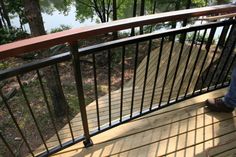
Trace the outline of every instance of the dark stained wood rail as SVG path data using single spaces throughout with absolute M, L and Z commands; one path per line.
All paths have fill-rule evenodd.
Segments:
M 0 46 L 0 60 L 15 56 L 24 53 L 30 52 L 36 50 L 41 50 L 46 49 L 55 45 L 67 43 L 72 43 L 80 39 L 84 39 L 88 37 L 106 33 L 130 28 L 135 27 L 151 24 L 164 22 L 169 21 L 173 21 L 185 19 L 187 18 L 203 16 L 213 14 L 222 13 L 220 14 L 227 13 L 236 13 L 236 4 L 229 4 L 227 5 L 222 5 L 214 6 L 199 8 L 191 9 L 176 11 L 161 13 L 150 15 L 131 18 L 119 20 L 87 27 L 88 26 L 75 29 L 68 30 L 61 32 L 50 34 L 32 38 L 19 41 L 3 45 Z

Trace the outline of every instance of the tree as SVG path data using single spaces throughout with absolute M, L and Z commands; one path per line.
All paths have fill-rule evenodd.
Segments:
M 113 5 L 113 21 L 117 20 L 117 4 L 116 6 L 117 2 L 116 0 L 113 0 L 112 5 L 113 3 L 112 7 Z M 113 32 L 113 36 L 115 40 L 116 39 L 118 38 L 118 33 L 117 32 Z
M 0 29 L 3 29 L 3 25 L 0 17 Z
M 64 95 L 63 90 L 60 84 L 60 79 L 57 73 L 57 70 L 55 66 L 51 66 L 46 70 L 44 70 L 46 80 L 53 106 L 54 106 L 54 110 L 56 115 L 59 116 L 64 116 L 67 110 L 67 103 Z M 28 19 L 32 36 L 36 36 L 45 35 L 46 33 L 43 23 L 39 2 L 38 0 L 23 0 L 26 18 Z M 41 52 L 42 57 L 43 57 L 47 56 L 49 51 L 45 51 L 47 52 Z
M 109 19 L 116 20 L 118 19 L 118 8 L 120 8 L 123 3 L 125 3 L 126 0 L 76 0 L 76 4 L 77 18 L 82 22 L 86 19 L 91 18 L 93 19 L 97 14 L 98 19 L 95 19 L 102 23 L 111 21 Z
M 67 15 L 68 11 L 69 12 L 71 4 L 72 4 L 73 0 L 40 0 L 40 2 L 41 12 L 49 14 L 53 15 L 51 14 L 56 10 L 65 15 Z
M 19 19 L 20 26 L 21 30 L 24 30 L 23 25 L 27 23 L 28 23 L 28 22 L 25 15 L 24 8 L 22 2 L 22 0 L 7 0 L 6 2 L 5 0 L 6 7 L 11 15 L 18 15 Z
M 105 23 L 103 22 L 108 22 L 109 20 L 110 15 L 112 11 L 111 0 L 76 0 L 76 5 L 77 15 L 79 19 L 83 21 L 84 20 L 91 17 L 92 19 L 94 16 L 93 12 L 94 14 L 94 11 L 99 18 L 100 22 Z
M 7 28 L 7 26 L 3 17 L 3 15 L 1 9 L 0 10 L 0 17 L 1 23 L 3 28 Z
M 140 11 L 140 16 L 144 16 L 145 14 L 145 0 L 141 0 Z M 140 26 L 140 34 L 143 34 L 143 26 Z
M 32 36 L 36 36 L 45 35 L 46 33 L 44 26 L 42 17 L 39 2 L 38 0 L 23 0 L 24 8 L 26 17 L 28 20 L 30 29 Z
M 6 7 L 5 6 L 5 2 L 2 0 L 0 0 L 0 10 L 3 22 L 5 20 L 7 24 L 7 27 L 9 28 L 13 27 L 11 25 L 10 17 L 9 19 L 9 13 Z
M 11 25 L 10 18 L 9 17 L 9 13 L 5 6 L 5 2 L 2 0 L 0 0 L 0 7 L 1 5 L 2 14 L 7 23 L 7 24 L 10 29 Z
M 136 17 L 137 7 L 137 0 L 134 0 L 133 9 L 133 16 L 131 17 Z M 134 36 L 135 34 L 135 28 L 132 28 L 131 31 L 131 36 Z

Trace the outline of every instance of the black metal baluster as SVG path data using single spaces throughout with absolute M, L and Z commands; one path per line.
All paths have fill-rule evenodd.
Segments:
M 234 56 L 230 64 L 230 65 L 227 70 L 226 75 L 225 75 L 223 80 L 222 81 L 221 85 L 222 87 L 225 82 L 227 78 L 227 76 L 228 76 L 231 69 L 234 64 L 234 63 L 236 59 L 236 55 L 234 55 Z
M 235 47 L 236 39 L 234 39 L 233 44 L 231 46 L 230 51 L 227 56 L 224 63 L 221 71 L 219 76 L 218 77 L 214 88 L 216 88 L 218 83 L 219 83 L 220 79 L 222 76 L 227 64 L 228 64 L 228 62 L 232 54 Z
M 204 41 L 206 35 L 207 29 L 205 29 L 204 32 L 200 46 L 198 51 L 197 56 L 194 63 L 192 71 L 190 75 L 190 77 L 187 87 L 185 91 L 184 97 L 186 97 L 187 94 L 192 80 L 193 75 L 195 71 L 196 66 L 201 52 Z M 210 45 L 208 48 L 210 49 Z
M 139 44 L 137 41 L 136 45 L 135 56 L 134 71 L 133 79 L 132 90 L 131 106 L 130 115 L 130 119 L 132 117 L 133 111 L 134 100 L 135 90 L 136 78 L 137 64 L 138 60 L 139 48 Z
M 20 86 L 20 88 L 22 92 L 24 98 L 27 106 L 29 110 L 34 122 L 37 129 L 39 133 L 39 134 L 44 146 L 45 146 L 47 152 L 49 152 L 49 151 L 43 136 L 38 124 L 38 121 L 37 123 L 36 118 L 33 112 L 28 99 L 23 86 L 19 77 L 20 76 L 16 76 L 17 78 L 18 83 Z
M 6 99 L 2 93 L 2 92 L 0 88 L 0 95 L 5 105 L 6 106 L 9 113 L 12 119 L 20 134 L 22 138 L 26 145 L 26 146 L 28 149 L 30 153 L 33 157 L 35 156 L 33 152 L 32 151 L 32 150 L 29 145 L 18 124 L 17 121 L 14 116 L 12 112 Z
M 196 91 L 197 86 L 201 75 L 202 73 L 202 71 L 204 67 L 206 60 L 210 51 L 212 44 L 208 46 L 210 47 L 208 48 L 203 60 L 200 70 L 199 75 L 198 73 L 197 81 L 194 87 L 193 91 L 191 95 L 193 96 L 195 91 Z
M 163 84 L 160 98 L 158 107 L 162 106 L 161 105 L 161 104 L 163 97 L 165 89 L 165 85 L 166 83 L 169 70 L 170 62 L 171 62 L 172 54 L 174 46 L 176 35 L 177 34 L 174 34 L 172 40 L 171 48 L 169 53 L 167 66 L 166 70 Z M 169 102 L 166 103 L 169 104 Z
M 181 45 L 180 52 L 179 54 L 177 63 L 174 75 L 172 82 L 170 93 L 168 99 L 167 103 L 168 102 L 170 101 L 174 86 L 176 77 L 177 75 L 178 69 L 179 71 L 179 66 L 180 62 L 184 47 L 186 38 L 186 34 L 185 33 L 180 35 L 180 39 L 182 43 Z
M 12 156 L 16 156 L 15 155 L 9 144 L 7 142 L 3 136 L 1 130 L 0 133 L 0 137 L 5 145 L 8 149 Z
M 215 34 L 217 28 L 215 27 L 213 27 L 210 31 L 210 32 L 207 43 L 206 44 L 206 48 L 207 50 L 211 48 L 210 47 L 212 43 L 214 38 L 214 34 Z
M 66 117 L 69 127 L 71 135 L 73 142 L 75 140 L 74 137 L 72 127 L 69 116 L 69 108 L 70 107 L 66 106 Z M 58 70 L 58 66 L 59 65 L 55 64 L 55 68 L 58 79 L 59 77 L 59 83 L 61 87 L 62 85 L 60 77 L 59 68 Z M 63 89 L 62 87 L 60 88 Z
M 122 49 L 122 71 L 121 86 L 121 98 L 120 102 L 121 100 L 120 109 L 120 123 L 122 121 L 122 117 L 123 107 L 123 95 L 124 81 L 124 76 L 125 62 L 124 64 L 125 58 L 125 46 L 123 46 Z
M 98 97 L 97 82 L 96 66 L 96 61 L 95 54 L 94 52 L 92 56 L 93 56 L 93 66 L 94 80 L 94 85 L 95 97 L 96 105 L 97 119 L 98 130 L 100 130 L 100 121 L 99 110 Z
M 210 70 L 212 66 L 214 60 L 217 53 L 218 47 L 219 49 L 219 43 L 220 45 L 219 40 L 218 42 L 215 49 L 212 57 L 209 65 L 207 69 L 206 75 L 202 82 L 200 90 L 201 93 L 202 91 L 202 90 L 206 80 L 207 80 Z M 221 32 L 220 38 L 222 38 L 223 34 L 223 29 Z M 210 49 L 211 48 L 206 49 L 209 51 Z
M 212 82 L 215 75 L 216 71 L 217 70 L 221 60 L 223 56 L 223 54 L 225 50 L 227 43 L 228 45 L 229 39 L 229 38 L 231 35 L 232 34 L 234 25 L 232 25 L 231 29 L 226 42 L 224 47 L 223 48 L 223 49 L 217 63 L 216 68 L 215 66 L 214 71 L 211 78 L 209 83 L 207 87 L 207 91 L 208 91 Z
M 181 80 L 179 88 L 177 93 L 176 100 L 177 101 L 179 97 L 180 93 L 184 80 L 188 66 L 189 62 L 193 47 L 197 32 L 198 31 L 194 31 L 194 34 L 190 48 L 187 59 L 184 69 L 183 75 Z
M 143 86 L 142 97 L 141 101 L 140 114 L 142 114 L 144 100 L 146 87 L 147 76 L 148 74 L 149 62 L 151 50 L 152 44 L 152 40 L 149 40 L 148 51 L 146 64 L 145 75 Z
M 108 93 L 109 107 L 109 126 L 111 126 L 112 117 L 111 116 L 111 50 L 109 49 L 107 53 L 108 57 Z
M 81 69 L 80 60 L 80 56 L 78 50 L 78 45 L 77 41 L 73 41 L 75 42 L 70 43 L 70 49 L 72 56 L 73 65 L 74 71 L 74 75 L 76 83 L 76 87 L 78 96 L 80 111 L 82 120 L 84 135 L 85 139 L 83 142 L 86 148 L 93 145 L 89 131 L 88 122 L 87 114 L 86 109 L 84 94 L 83 85 Z
M 46 94 L 42 81 L 42 78 L 39 72 L 39 70 L 36 70 L 40 85 L 43 95 L 44 99 L 45 102 L 48 110 L 51 121 L 53 125 L 53 127 L 56 133 L 57 138 L 61 147 L 62 147 L 62 144 L 59 136 L 58 131 L 56 127 L 55 122 L 53 118 L 53 115 L 50 108 L 48 100 Z
M 162 37 L 161 40 L 160 51 L 159 52 L 158 61 L 156 69 L 155 77 L 154 82 L 152 94 L 150 106 L 149 110 L 151 110 L 153 105 L 153 102 L 155 94 L 157 80 L 159 72 L 160 65 L 162 53 L 164 40 L 164 37 Z

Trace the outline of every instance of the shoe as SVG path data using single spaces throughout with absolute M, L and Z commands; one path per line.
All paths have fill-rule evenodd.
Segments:
M 206 101 L 206 105 L 210 110 L 218 112 L 225 112 L 229 113 L 234 111 L 234 108 L 228 107 L 221 98 L 217 98 L 213 99 L 207 99 Z

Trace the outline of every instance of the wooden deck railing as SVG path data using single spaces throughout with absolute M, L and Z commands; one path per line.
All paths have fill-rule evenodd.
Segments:
M 136 118 L 182 101 L 200 94 L 228 86 L 229 82 L 228 76 L 236 59 L 236 55 L 234 51 L 236 40 L 233 36 L 236 20 L 228 20 L 168 30 L 161 32 L 153 32 L 88 46 L 84 48 L 79 48 L 78 41 L 89 37 L 116 31 L 154 24 L 172 21 L 181 21 L 187 18 L 206 16 L 213 14 L 236 13 L 236 6 L 232 4 L 176 11 L 120 20 L 88 27 L 80 28 L 42 36 L 24 40 L 0 46 L 0 59 L 5 61 L 9 57 L 13 57 L 25 53 L 47 49 L 60 44 L 66 44 L 70 47 L 70 52 L 52 56 L 28 63 L 21 66 L 0 71 L 0 81 L 6 81 L 9 85 L 13 82 L 14 87 L 18 86 L 18 90 L 22 95 L 20 101 L 22 104 L 22 96 L 26 103 L 25 107 L 29 109 L 29 116 L 32 116 L 33 125 L 36 127 L 34 131 L 39 133 L 39 138 L 42 142 L 40 149 L 32 148 L 31 143 L 32 139 L 26 138 L 24 133 L 19 125 L 13 109 L 12 110 L 11 105 L 22 105 L 14 100 L 10 101 L 5 97 L 2 90 L 0 90 L 0 97 L 6 108 L 4 114 L 12 119 L 16 130 L 22 138 L 25 145 L 25 149 L 33 156 L 47 156 L 83 140 L 86 147 L 92 145 L 91 137 Z M 47 75 L 55 75 L 61 87 L 65 84 L 76 87 L 76 91 L 61 89 L 64 93 L 77 97 L 80 102 L 75 105 L 79 111 L 74 121 L 70 119 L 67 111 L 66 113 L 67 121 L 66 128 L 61 131 L 56 127 L 54 117 L 50 108 L 50 101 L 47 100 L 48 90 L 44 86 Z M 33 94 L 36 90 L 41 92 L 40 100 L 46 102 L 39 105 L 46 105 L 46 110 L 49 114 L 48 118 L 52 124 L 52 129 L 55 130 L 55 135 L 49 139 L 45 136 L 33 111 L 35 106 L 30 103 L 28 96 Z M 87 85 L 83 73 L 91 71 L 87 82 L 92 82 L 94 97 L 94 101 L 87 105 L 84 85 Z M 99 78 L 98 75 L 102 75 L 102 79 L 106 79 L 107 95 L 101 96 L 98 91 Z M 4 134 L 5 133 L 0 131 L 0 138 L 8 149 L 10 155 L 16 155 L 12 145 Z M 35 75 L 38 82 L 34 81 L 31 85 L 25 86 L 21 81 L 31 73 Z M 81 57 L 87 57 L 91 64 L 87 70 L 81 61 Z M 129 70 L 132 77 L 128 81 L 125 76 L 128 60 L 131 60 Z M 119 85 L 113 88 L 112 77 L 117 77 L 116 80 L 119 80 Z M 211 30 L 216 30 L 211 37 L 213 39 L 206 49 L 206 40 L 208 45 Z M 52 68 L 55 73 L 45 73 L 46 68 Z M 225 27 L 229 28 L 225 35 L 221 29 Z M 103 66 L 96 63 L 103 59 Z M 223 41 L 223 47 L 219 47 L 219 41 Z M 98 55 L 103 55 L 103 58 L 97 59 Z M 71 65 L 74 71 L 68 70 Z M 118 73 L 114 74 L 112 73 L 118 69 Z M 33 88 L 31 94 L 28 88 Z M 119 56 L 114 60 L 113 55 Z M 215 74 L 218 69 L 218 75 Z M 61 77 L 64 72 L 65 76 Z
M 207 16 L 216 14 L 220 14 L 235 13 L 236 11 L 236 4 L 231 4 L 229 5 L 224 5 L 205 7 L 201 8 L 191 9 L 161 13 L 156 14 L 131 18 L 120 20 L 99 24 L 92 26 L 88 26 L 76 29 L 67 30 L 62 32 L 55 33 L 33 38 L 15 42 L 10 44 L 0 45 L 0 60 L 8 57 L 12 57 L 19 54 L 24 53 L 30 52 L 36 50 L 40 50 L 44 49 L 49 48 L 55 45 L 68 43 L 76 41 L 80 39 L 84 39 L 89 37 L 116 31 L 136 27 L 147 25 L 160 23 L 168 21 L 172 21 L 183 20 L 189 18 L 203 16 Z

